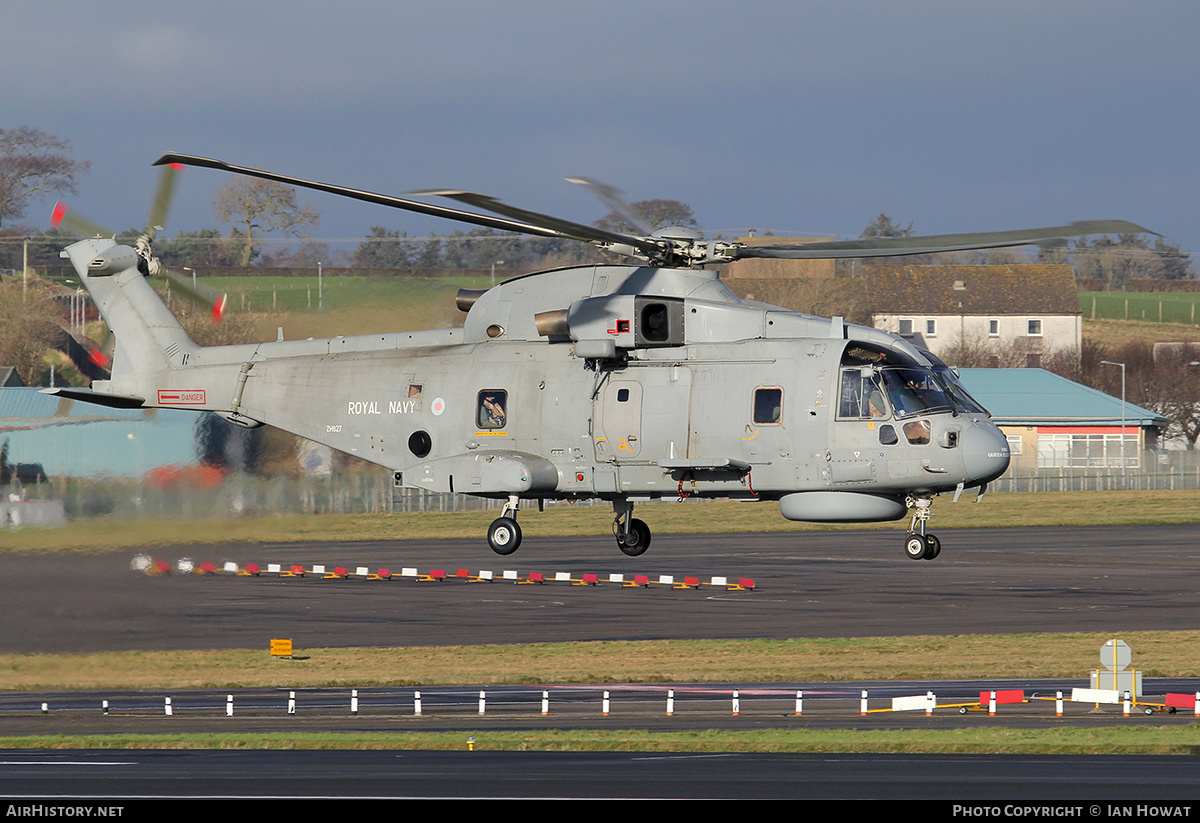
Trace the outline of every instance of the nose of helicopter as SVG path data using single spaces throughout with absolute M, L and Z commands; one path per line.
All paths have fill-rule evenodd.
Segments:
M 961 447 L 963 453 L 964 467 L 967 481 L 972 485 L 978 485 L 990 482 L 1001 476 L 1009 466 L 1010 452 L 1007 440 L 1004 434 L 993 425 L 976 423 L 962 433 Z

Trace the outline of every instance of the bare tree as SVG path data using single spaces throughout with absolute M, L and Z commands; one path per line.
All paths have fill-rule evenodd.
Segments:
M 319 223 L 320 213 L 308 205 L 301 206 L 297 201 L 295 189 L 277 182 L 253 178 L 235 178 L 220 190 L 214 202 L 214 208 L 218 219 L 231 224 L 241 235 L 244 244 L 240 265 L 247 266 L 254 254 L 254 240 L 256 232 L 263 234 L 279 230 L 291 236 L 301 236 Z
M 26 386 L 43 385 L 46 370 L 45 357 L 63 335 L 59 319 L 59 308 L 51 296 L 42 288 L 34 288 L 24 291 L 20 282 L 0 284 L 0 365 L 14 367 Z
M 59 192 L 75 192 L 75 176 L 85 173 L 91 164 L 74 160 L 67 154 L 71 143 L 32 127 L 22 126 L 12 129 L 0 129 L 0 223 L 21 219 L 32 201 L 39 197 Z
M 699 228 L 691 206 L 681 201 L 661 199 L 635 201 L 629 205 L 635 215 L 641 218 L 645 224 L 653 230 L 669 226 L 679 226 L 691 228 Z M 619 233 L 636 234 L 637 230 L 632 226 L 615 210 L 593 223 L 598 228 Z

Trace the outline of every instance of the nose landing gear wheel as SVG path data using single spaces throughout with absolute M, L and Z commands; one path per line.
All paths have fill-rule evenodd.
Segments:
M 646 551 L 651 541 L 651 531 L 645 522 L 635 518 L 630 522 L 630 530 L 628 537 L 618 523 L 616 531 L 616 538 L 619 549 L 628 556 L 639 556 Z
M 920 560 L 925 558 L 928 549 L 928 545 L 925 539 L 919 535 L 911 535 L 906 539 L 905 546 L 905 553 L 908 558 L 914 560 Z
M 934 534 L 928 534 L 925 536 L 927 548 L 923 559 L 930 560 L 935 558 L 940 554 L 941 548 L 940 540 Z
M 500 517 L 489 526 L 487 536 L 489 547 L 496 553 L 500 555 L 509 555 L 516 551 L 520 544 L 522 536 L 522 532 L 516 520 L 506 517 Z
M 908 558 L 914 560 L 932 560 L 940 554 L 941 548 L 940 540 L 934 534 L 928 534 L 924 536 L 913 534 L 906 539 L 905 546 L 905 553 Z

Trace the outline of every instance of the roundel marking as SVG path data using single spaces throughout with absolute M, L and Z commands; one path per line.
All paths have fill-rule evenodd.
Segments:
M 439 416 L 445 411 L 445 402 L 443 398 L 438 397 L 433 400 L 431 407 L 432 415 Z

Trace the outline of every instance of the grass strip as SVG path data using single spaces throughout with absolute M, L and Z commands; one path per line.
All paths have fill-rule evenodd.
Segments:
M 382 686 L 669 683 L 712 682 L 836 682 L 862 680 L 913 680 L 1083 678 L 1099 666 L 1100 647 L 1116 636 L 1131 645 L 1135 667 L 1149 677 L 1200 677 L 1200 631 L 1090 633 L 724 640 L 610 641 L 438 647 L 296 649 L 297 659 L 273 659 L 266 650 L 186 651 L 140 651 L 50 655 L 0 655 L 0 690 L 38 690 L 373 687 Z
M 4 551 L 94 551 L 186 545 L 312 541 L 430 540 L 448 538 L 482 539 L 497 512 L 480 512 L 297 516 L 196 521 L 162 520 L 123 522 L 100 519 L 76 522 L 57 529 L 27 529 L 3 533 Z M 1113 491 L 992 494 L 978 504 L 967 494 L 956 504 L 947 499 L 934 503 L 935 529 L 1049 526 L 1151 525 L 1200 522 L 1200 491 Z M 776 532 L 875 528 L 894 530 L 903 528 L 903 523 L 832 525 L 785 521 L 774 502 L 753 503 L 713 501 L 642 505 L 638 510 L 657 535 L 740 532 Z M 606 505 L 562 506 L 523 515 L 520 521 L 526 537 L 559 536 L 608 536 L 613 516 Z
M 534 751 L 557 752 L 607 751 L 665 752 L 876 753 L 1145 754 L 1200 755 L 1200 724 L 1180 726 L 1096 727 L 1060 727 L 1044 729 L 983 728 L 942 730 L 827 730 L 821 729 L 707 730 L 668 732 L 641 730 L 599 731 L 586 730 L 486 731 L 370 733 L 301 733 L 153 735 L 125 735 L 0 737 L 0 748 L 71 749 L 176 749 L 180 750 L 265 749 L 466 750 L 468 737 L 474 737 L 475 751 Z

